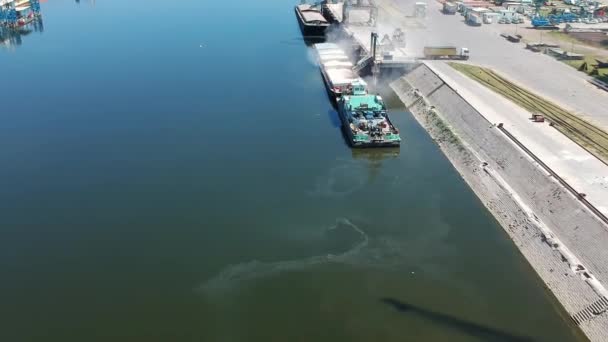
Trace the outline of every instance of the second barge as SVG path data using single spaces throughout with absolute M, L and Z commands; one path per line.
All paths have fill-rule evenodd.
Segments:
M 353 65 L 349 58 L 337 44 L 329 43 L 314 44 L 317 53 L 319 66 L 328 92 L 332 101 L 334 101 L 342 96 L 342 94 L 349 93 L 352 87 L 352 83 L 360 78 L 352 71 Z

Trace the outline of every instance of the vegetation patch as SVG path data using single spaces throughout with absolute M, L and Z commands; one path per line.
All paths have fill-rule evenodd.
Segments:
M 439 142 L 451 144 L 457 147 L 458 150 L 462 152 L 464 150 L 464 146 L 456 134 L 455 134 L 450 126 L 446 124 L 444 120 L 437 114 L 436 109 L 432 108 L 428 108 L 421 110 L 426 114 L 426 118 L 427 122 L 431 124 L 437 132 L 437 141 Z
M 598 64 L 597 59 L 593 56 L 586 55 L 584 60 L 563 61 L 567 64 L 575 68 L 580 71 L 587 73 L 587 74 L 605 82 L 608 82 L 608 68 L 598 69 L 593 66 Z
M 579 44 L 579 45 L 595 47 L 606 49 L 608 49 L 608 39 L 605 34 L 599 33 L 586 33 L 555 31 L 551 31 L 547 33 L 552 37 L 560 41 L 567 43 Z

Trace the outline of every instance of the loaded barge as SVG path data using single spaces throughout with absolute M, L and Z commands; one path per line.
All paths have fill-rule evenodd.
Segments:
M 320 39 L 325 39 L 325 32 L 330 25 L 326 18 L 322 14 L 320 5 L 301 4 L 296 6 L 295 7 L 295 11 L 298 22 L 303 35 L 305 38 Z
M 401 140 L 398 130 L 390 120 L 386 106 L 380 96 L 369 94 L 367 90 L 367 85 L 364 80 L 357 76 L 353 70 L 353 66 L 348 57 L 338 45 L 329 43 L 314 44 L 318 57 L 319 66 L 326 86 L 331 99 L 337 103 L 339 115 L 342 122 L 342 128 L 350 146 L 355 147 L 399 147 Z
M 331 100 L 335 101 L 350 90 L 352 83 L 359 78 L 352 69 L 354 66 L 350 59 L 337 44 L 329 43 L 314 44 L 317 53 L 318 61 L 323 79 Z

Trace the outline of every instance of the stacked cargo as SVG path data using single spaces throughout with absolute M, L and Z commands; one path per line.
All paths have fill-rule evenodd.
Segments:
M 333 99 L 339 98 L 350 90 L 351 84 L 360 79 L 353 70 L 353 64 L 350 59 L 337 44 L 329 43 L 320 43 L 314 45 L 318 56 L 318 61 L 325 83 L 329 92 Z

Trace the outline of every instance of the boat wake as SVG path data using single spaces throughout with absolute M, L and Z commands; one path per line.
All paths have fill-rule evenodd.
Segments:
M 327 228 L 327 231 L 332 231 L 340 229 L 348 229 L 352 230 L 360 235 L 361 239 L 348 250 L 339 254 L 333 254 L 319 255 L 300 259 L 272 262 L 262 262 L 255 260 L 234 265 L 229 266 L 214 277 L 203 283 L 200 289 L 203 293 L 210 294 L 215 294 L 230 290 L 243 282 L 250 281 L 258 278 L 271 276 L 281 272 L 302 270 L 314 266 L 327 263 L 352 263 L 356 261 L 356 256 L 369 245 L 369 237 L 363 230 L 346 218 L 342 218 L 337 220 L 335 224 Z

